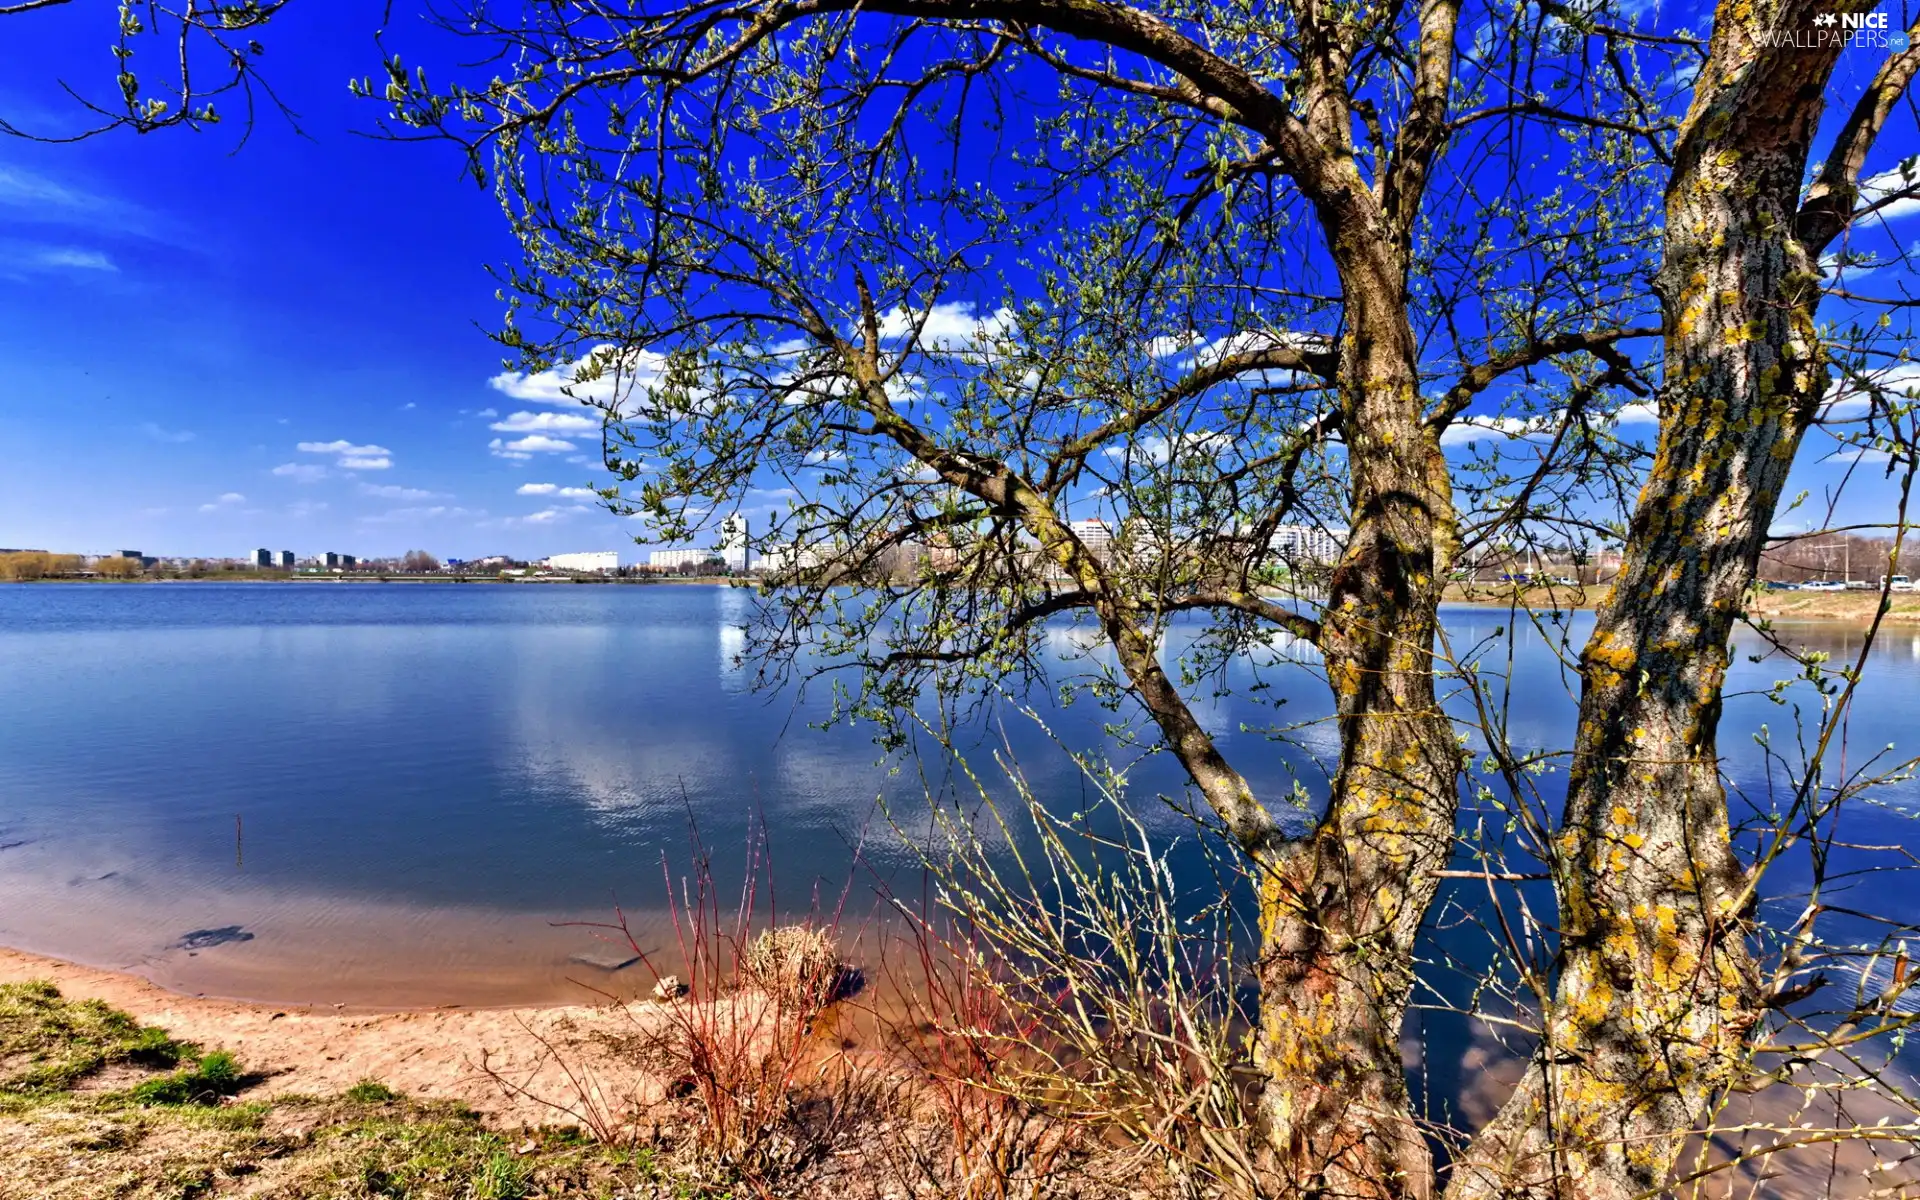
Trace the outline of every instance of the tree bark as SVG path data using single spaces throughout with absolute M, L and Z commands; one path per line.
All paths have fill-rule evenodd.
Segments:
M 1350 332 L 1342 345 L 1340 390 L 1354 498 L 1348 545 L 1333 575 L 1320 636 L 1341 733 L 1341 757 L 1326 816 L 1309 837 L 1262 857 L 1261 1022 L 1256 1054 L 1265 1074 L 1260 1112 L 1291 1185 L 1306 1196 L 1425 1197 L 1434 1186 L 1426 1141 L 1410 1110 L 1398 1039 L 1412 983 L 1414 943 L 1451 848 L 1461 753 L 1435 695 L 1433 649 L 1441 590 L 1458 544 L 1447 466 L 1435 435 L 1423 427 L 1415 352 L 1399 262 L 1386 239 L 1371 241 L 1349 220 L 1352 242 L 1336 241 Z
M 1794 456 L 1827 382 L 1814 322 L 1820 248 L 1795 235 L 1796 210 L 1837 49 L 1766 49 L 1754 35 L 1765 28 L 1809 28 L 1814 6 L 1791 0 L 1755 8 L 1724 2 L 1681 136 L 1666 199 L 1666 249 L 1656 285 L 1665 315 L 1664 377 L 1656 455 L 1631 521 L 1621 568 L 1582 655 L 1583 688 L 1565 811 L 1550 857 L 1560 908 L 1560 963 L 1541 1045 L 1516 1092 L 1457 1165 L 1447 1200 L 1526 1197 L 1622 1200 L 1660 1193 L 1686 1140 L 1748 1064 L 1749 1035 L 1763 1014 L 1763 996 L 1748 948 L 1750 880 L 1732 845 L 1715 744 L 1731 629 L 1749 587 Z

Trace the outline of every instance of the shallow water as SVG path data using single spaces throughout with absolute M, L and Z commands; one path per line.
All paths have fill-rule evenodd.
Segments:
M 568 922 L 607 920 L 619 903 L 646 949 L 667 948 L 666 879 L 686 874 L 693 826 L 730 887 L 756 819 L 768 829 L 777 905 L 788 912 L 848 894 L 848 925 L 866 920 L 881 882 L 918 895 L 915 862 L 875 803 L 911 829 L 930 785 L 912 768 L 892 772 L 861 729 L 812 729 L 825 697 L 754 693 L 734 663 L 752 594 L 730 588 L 177 584 L 1 586 L 0 598 L 0 944 L 139 973 L 174 989 L 287 1003 L 375 1005 L 496 1004 L 582 999 L 582 988 L 640 984 L 571 957 L 604 949 L 598 932 Z M 1283 749 L 1242 728 L 1324 715 L 1327 705 L 1309 655 L 1278 645 L 1261 671 L 1281 709 L 1195 687 L 1201 716 L 1264 794 L 1313 780 L 1333 734 L 1320 724 Z M 1910 747 L 1920 684 L 1920 631 L 1897 630 L 1878 648 L 1849 744 Z M 1520 744 L 1564 744 L 1572 721 L 1571 685 L 1536 633 L 1517 641 L 1512 735 Z M 1039 794 L 1071 800 L 1087 788 L 1073 766 L 1021 718 L 977 731 L 1008 743 Z M 1746 733 L 1764 718 L 1780 734 L 1785 713 L 1762 699 L 1734 697 L 1722 739 L 1732 778 L 1758 791 L 1766 772 Z M 1860 816 L 1857 832 L 1886 841 L 1910 837 L 1901 808 L 1920 808 L 1911 782 L 1884 792 L 1889 811 Z M 1455 650 L 1493 638 L 1506 613 L 1457 607 L 1446 615 Z M 1069 743 L 1100 744 L 1104 712 L 1082 704 L 1044 714 Z M 1140 798 L 1180 786 L 1177 771 L 1156 757 L 1131 765 L 1129 787 Z M 1857 631 L 1808 626 L 1794 634 L 1838 655 L 1859 642 Z M 1756 687 L 1790 671 L 1738 661 L 1734 689 Z M 1075 630 L 1058 630 L 1058 652 L 1101 654 Z M 1146 818 L 1177 833 L 1181 819 L 1148 802 Z M 1178 629 L 1165 650 L 1171 661 L 1187 646 Z

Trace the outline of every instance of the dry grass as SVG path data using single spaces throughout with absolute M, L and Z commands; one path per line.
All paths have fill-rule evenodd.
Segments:
M 818 1008 L 833 999 L 840 989 L 845 968 L 833 933 L 807 925 L 787 925 L 765 930 L 741 948 L 738 965 L 739 982 L 746 987 L 758 989 L 788 1005 L 800 1008 Z

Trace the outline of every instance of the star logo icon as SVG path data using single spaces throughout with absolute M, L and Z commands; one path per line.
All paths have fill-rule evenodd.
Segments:
M 1817 26 L 1833 26 L 1836 22 L 1836 15 L 1830 12 L 1826 12 L 1815 15 L 1813 23 Z

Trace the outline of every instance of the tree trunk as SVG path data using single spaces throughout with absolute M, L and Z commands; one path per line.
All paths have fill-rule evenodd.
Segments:
M 1583 688 L 1565 814 L 1551 854 L 1562 928 L 1558 979 L 1538 1052 L 1513 1097 L 1471 1146 L 1447 1188 L 1449 1200 L 1526 1197 L 1622 1200 L 1660 1192 L 1685 1141 L 1743 1069 L 1763 1000 L 1748 949 L 1749 879 L 1731 844 L 1715 744 L 1731 629 L 1753 577 L 1789 469 L 1826 377 L 1812 322 L 1819 296 L 1814 258 L 1792 230 L 1832 52 L 1763 49 L 1753 29 L 1808 18 L 1809 7 L 1792 2 L 1758 14 L 1724 5 L 1681 139 L 1666 202 L 1666 255 L 1657 284 L 1666 320 L 1661 422 L 1653 465 L 1632 519 L 1621 568 L 1582 655 Z
M 1320 639 L 1341 731 L 1341 756 L 1327 815 L 1310 837 L 1263 856 L 1261 1010 L 1257 1055 L 1265 1074 L 1260 1113 L 1285 1175 L 1300 1196 L 1425 1197 L 1433 1190 L 1432 1164 L 1425 1141 L 1411 1114 L 1398 1040 L 1411 987 L 1413 945 L 1449 854 L 1456 812 L 1460 750 L 1435 698 L 1433 651 L 1439 598 L 1458 538 L 1446 467 L 1436 439 L 1423 429 L 1411 336 L 1394 277 L 1345 276 L 1351 333 L 1343 346 L 1341 392 L 1355 500 L 1349 543 L 1333 576 Z

